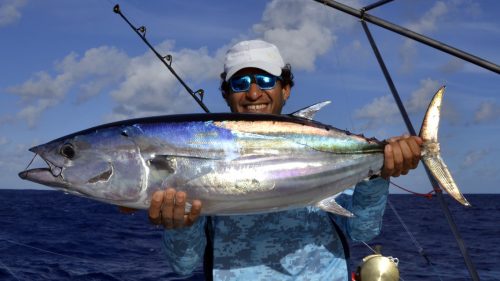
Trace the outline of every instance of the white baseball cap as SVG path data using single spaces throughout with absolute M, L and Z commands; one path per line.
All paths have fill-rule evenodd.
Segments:
M 228 81 L 235 73 L 244 68 L 256 68 L 261 69 L 273 75 L 277 76 L 281 75 L 282 69 L 285 65 L 278 49 L 275 45 L 261 40 L 250 40 L 248 41 L 243 41 L 236 44 L 227 51 L 224 66 L 224 71 L 226 74 L 225 81 Z

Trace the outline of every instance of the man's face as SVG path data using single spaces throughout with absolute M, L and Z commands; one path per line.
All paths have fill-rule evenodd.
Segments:
M 248 90 L 244 92 L 235 92 L 230 89 L 224 96 L 232 112 L 243 113 L 257 113 L 280 114 L 283 106 L 290 93 L 290 88 L 288 85 L 282 88 L 282 82 L 278 79 L 274 88 L 265 90 L 261 89 L 253 80 Z M 263 74 L 268 74 L 264 71 L 256 68 L 246 68 L 237 72 L 233 77 L 248 75 Z

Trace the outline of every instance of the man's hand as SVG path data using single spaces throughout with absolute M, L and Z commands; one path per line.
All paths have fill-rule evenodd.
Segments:
M 421 157 L 421 145 L 423 142 L 421 138 L 416 136 L 401 136 L 399 137 L 390 138 L 384 150 L 384 165 L 381 172 L 381 177 L 387 180 L 391 177 L 397 177 L 401 175 L 406 175 L 411 169 L 415 169 L 417 167 Z
M 186 197 L 186 193 L 181 191 L 177 192 L 174 188 L 169 188 L 163 191 L 158 191 L 153 194 L 149 211 L 149 220 L 156 225 L 162 225 L 168 229 L 180 228 L 192 225 L 198 218 L 200 214 L 202 205 L 200 200 L 193 200 L 191 209 L 189 213 L 185 213 Z

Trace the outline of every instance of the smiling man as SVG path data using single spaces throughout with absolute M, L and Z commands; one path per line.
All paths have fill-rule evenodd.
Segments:
M 358 183 L 351 194 L 343 194 L 335 200 L 357 216 L 350 218 L 340 217 L 323 211 L 316 207 L 310 207 L 257 215 L 199 217 L 203 202 L 194 199 L 190 213 L 185 213 L 186 194 L 171 188 L 155 193 L 149 210 L 150 222 L 166 227 L 163 240 L 167 260 L 175 272 L 186 276 L 199 266 L 201 259 L 205 261 L 206 280 L 349 280 L 347 235 L 352 240 L 367 241 L 379 234 L 388 193 L 389 177 L 404 174 L 417 167 L 420 157 L 421 138 L 415 137 L 397 137 L 389 140 L 384 152 L 384 166 L 380 176 Z M 280 114 L 294 84 L 290 66 L 285 64 L 276 46 L 261 40 L 239 42 L 227 51 L 221 86 L 222 95 L 233 113 L 257 113 Z
M 280 114 L 285 102 L 289 98 L 293 80 L 290 67 L 285 64 L 276 46 L 259 40 L 241 42 L 231 48 L 226 55 L 226 59 L 222 76 L 223 81 L 221 87 L 222 94 L 232 112 L 245 113 L 265 113 Z

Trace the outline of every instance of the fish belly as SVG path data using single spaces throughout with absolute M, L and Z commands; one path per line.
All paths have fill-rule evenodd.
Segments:
M 166 179 L 162 178 L 151 179 L 150 186 L 170 186 L 186 192 L 189 199 L 196 199 L 201 200 L 203 205 L 202 213 L 221 215 L 250 214 L 277 211 L 302 207 L 315 204 L 323 199 L 333 196 L 354 185 L 364 179 L 379 172 L 383 162 L 383 155 L 379 153 L 355 154 L 337 154 L 313 151 L 306 154 L 265 156 L 251 155 L 231 160 L 219 160 L 195 158 L 173 157 L 170 161 L 175 162 L 175 172 Z M 151 192 L 158 189 L 151 188 Z

